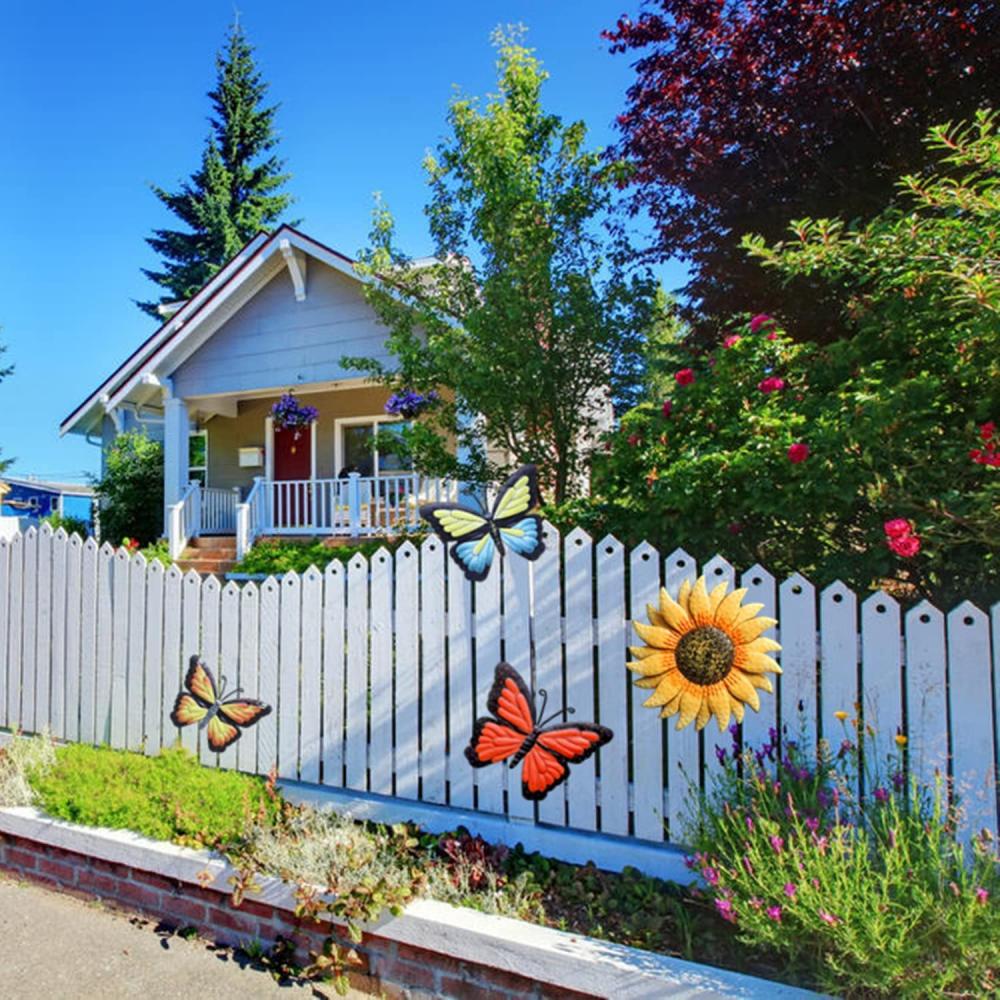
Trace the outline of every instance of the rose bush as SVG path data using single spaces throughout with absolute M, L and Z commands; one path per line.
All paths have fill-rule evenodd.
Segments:
M 843 317 L 843 339 L 827 345 L 795 343 L 772 316 L 760 312 L 721 332 L 715 349 L 691 348 L 676 365 L 668 399 L 650 399 L 624 415 L 595 461 L 593 498 L 584 521 L 593 531 L 611 531 L 629 543 L 646 538 L 667 552 L 680 544 L 701 559 L 719 552 L 742 567 L 758 561 L 779 575 L 799 570 L 821 586 L 839 578 L 858 588 L 889 580 L 903 596 L 929 596 L 945 604 L 966 597 L 990 603 L 1000 591 L 1000 436 L 1000 268 L 1000 213 L 995 196 L 1000 150 L 995 115 L 983 114 L 971 128 L 936 130 L 931 141 L 945 150 L 946 176 L 904 180 L 913 211 L 889 210 L 863 230 L 851 231 L 836 223 L 800 221 L 792 227 L 798 238 L 773 248 L 752 240 L 748 244 L 766 265 L 791 274 L 816 275 L 852 290 L 850 313 Z

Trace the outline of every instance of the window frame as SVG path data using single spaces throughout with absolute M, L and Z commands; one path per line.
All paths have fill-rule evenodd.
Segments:
M 396 415 L 382 413 L 376 415 L 338 418 L 335 421 L 335 459 L 334 478 L 344 466 L 345 457 L 344 430 L 349 427 L 356 426 L 372 425 L 376 435 L 380 424 L 409 424 L 407 420 Z M 380 468 L 380 454 L 377 448 L 373 452 L 374 464 L 373 462 L 374 478 L 412 475 L 412 470 L 395 470 L 384 474 Z
M 188 434 L 188 455 L 187 480 L 189 483 L 195 481 L 192 477 L 192 472 L 201 472 L 204 479 L 200 481 L 200 485 L 204 488 L 208 488 L 209 484 L 208 480 L 209 464 L 209 440 L 207 428 L 202 428 L 197 430 L 190 430 Z M 204 466 L 191 465 L 191 438 L 200 437 L 204 439 Z

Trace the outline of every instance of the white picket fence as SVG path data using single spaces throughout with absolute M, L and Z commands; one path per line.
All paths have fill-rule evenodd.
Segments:
M 673 592 L 699 571 L 694 559 L 681 549 L 663 558 L 647 543 L 628 551 L 614 537 L 595 542 L 579 528 L 563 539 L 547 525 L 547 549 L 535 564 L 512 556 L 481 584 L 469 585 L 436 538 L 317 570 L 239 585 L 170 568 L 44 527 L 0 543 L 0 725 L 154 753 L 179 737 L 168 717 L 190 655 L 197 652 L 226 682 L 272 705 L 275 711 L 219 757 L 208 751 L 194 727 L 180 732 L 181 741 L 209 764 L 266 774 L 274 764 L 282 778 L 392 801 L 419 820 L 421 804 L 501 817 L 521 830 L 580 831 L 593 841 L 590 856 L 602 861 L 602 838 L 639 850 L 680 836 L 691 777 L 704 783 L 718 766 L 714 746 L 730 742 L 715 730 L 678 732 L 641 704 L 649 693 L 633 687 L 624 665 L 633 617 L 643 619 L 662 582 Z M 818 593 L 798 574 L 780 583 L 756 565 L 738 578 L 779 622 L 783 675 L 775 696 L 762 695 L 761 713 L 748 712 L 743 737 L 759 744 L 773 726 L 839 743 L 843 728 L 833 713 L 860 705 L 881 759 L 894 752 L 896 731 L 907 733 L 910 770 L 929 780 L 937 768 L 953 777 L 966 808 L 965 832 L 997 826 L 996 760 L 1000 701 L 1000 603 L 988 615 L 966 601 L 947 615 L 925 602 L 903 614 L 897 602 L 880 591 L 862 600 L 840 583 Z M 537 805 L 523 799 L 515 773 L 497 765 L 473 771 L 463 755 L 476 715 L 483 715 L 495 665 L 503 657 L 549 693 L 549 706 L 575 706 L 577 720 L 598 720 L 616 734 L 596 758 L 573 768 L 569 781 Z M 737 581 L 733 568 L 718 556 L 702 566 L 710 583 Z M 546 849 L 558 853 L 559 837 L 549 837 Z

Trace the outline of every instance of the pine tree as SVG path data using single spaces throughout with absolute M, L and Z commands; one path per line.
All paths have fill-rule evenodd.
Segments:
M 158 318 L 159 304 L 189 298 L 259 230 L 272 228 L 293 199 L 281 190 L 291 175 L 282 172 L 284 164 L 273 152 L 279 140 L 274 124 L 278 106 L 262 106 L 268 87 L 254 64 L 253 50 L 239 24 L 232 26 L 226 47 L 216 57 L 217 85 L 208 95 L 212 103 L 211 127 L 199 169 L 174 193 L 154 185 L 153 193 L 188 228 L 184 230 L 159 229 L 146 241 L 163 259 L 161 271 L 143 269 L 145 275 L 167 292 L 158 301 L 137 303 L 146 312 Z

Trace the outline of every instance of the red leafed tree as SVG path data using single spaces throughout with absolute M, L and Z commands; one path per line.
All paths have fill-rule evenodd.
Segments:
M 698 333 L 711 340 L 719 319 L 743 311 L 777 313 L 795 337 L 822 340 L 836 335 L 840 310 L 837 300 L 801 282 L 789 286 L 748 258 L 738 243 L 745 233 L 759 234 L 772 241 L 786 236 L 790 221 L 803 216 L 869 219 L 893 198 L 895 178 L 923 167 L 927 155 L 921 139 L 932 125 L 971 117 L 975 108 L 1000 105 L 1000 2 L 985 0 L 649 0 L 634 21 L 624 15 L 606 35 L 614 52 L 638 55 L 626 109 L 617 119 L 621 137 L 613 154 L 632 164 L 633 212 L 648 212 L 658 232 L 651 258 L 687 257 L 693 273 L 686 290 Z

